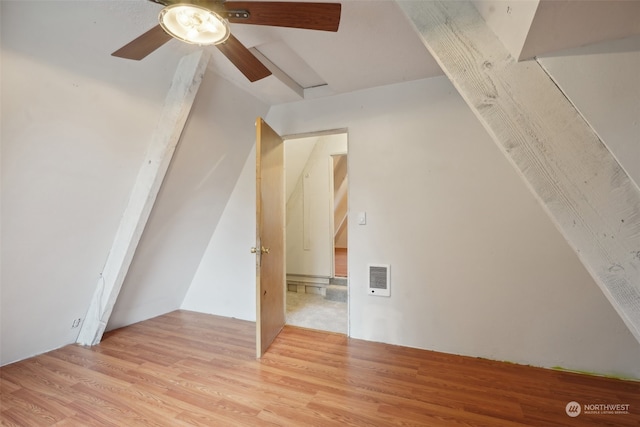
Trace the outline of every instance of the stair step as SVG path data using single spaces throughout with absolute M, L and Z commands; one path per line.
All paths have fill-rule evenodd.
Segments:
M 347 286 L 347 278 L 339 277 L 333 277 L 335 278 L 331 278 L 329 282 L 332 286 L 333 285 Z
M 326 288 L 326 292 L 325 299 L 333 301 L 347 302 L 347 298 L 348 294 L 347 290 L 347 286 L 341 285 L 328 285 Z

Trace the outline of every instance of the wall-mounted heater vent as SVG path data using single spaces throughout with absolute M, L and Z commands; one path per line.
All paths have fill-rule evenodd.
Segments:
M 390 296 L 390 265 L 372 265 L 371 263 L 368 267 L 368 274 L 369 278 L 368 287 L 368 291 L 370 295 L 383 296 Z

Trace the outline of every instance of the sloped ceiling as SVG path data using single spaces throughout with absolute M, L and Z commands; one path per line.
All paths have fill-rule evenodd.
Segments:
M 282 74 L 251 83 L 214 47 L 207 48 L 214 55 L 209 67 L 221 76 L 270 105 L 347 92 L 441 75 L 441 70 L 422 44 L 395 0 L 342 0 L 342 17 L 338 33 L 237 24 L 232 24 L 232 31 L 237 38 L 281 70 Z M 640 33 L 640 1 L 534 0 L 475 0 L 474 4 L 514 56 L 522 58 L 613 38 L 620 38 Z M 111 53 L 155 25 L 161 6 L 148 0 L 111 1 L 87 2 L 101 6 L 76 8 L 77 1 L 57 1 L 60 16 L 46 16 L 50 22 L 63 21 L 70 39 L 77 40 L 76 46 L 60 46 L 66 59 L 84 55 L 105 58 L 102 67 L 120 73 L 125 69 L 135 68 L 137 63 L 120 58 L 110 57 Z M 177 57 L 200 48 L 172 40 L 142 61 L 154 63 L 165 57 Z M 99 23 L 100 32 L 91 23 Z M 283 78 L 283 73 L 292 79 Z
M 213 54 L 210 69 L 270 105 L 310 98 L 348 92 L 441 75 L 440 68 L 426 50 L 395 0 L 324 0 L 342 3 L 342 17 L 338 33 L 237 24 L 231 24 L 234 35 L 247 46 L 291 78 L 274 75 L 251 84 L 215 47 L 207 47 Z M 516 57 L 523 58 L 547 52 L 639 33 L 640 1 L 601 1 L 475 0 L 474 3 L 487 22 Z M 93 53 L 107 56 L 155 25 L 161 6 L 148 0 L 109 1 L 104 18 L 113 29 L 110 37 L 91 38 L 91 34 L 80 35 L 93 45 Z M 200 48 L 172 40 L 142 61 L 153 61 L 153 57 L 168 54 L 181 55 Z M 68 31 L 79 31 L 92 16 L 83 16 L 83 8 L 66 21 L 76 21 L 77 27 L 71 25 Z M 108 57 L 116 69 L 125 59 Z M 70 1 L 66 5 L 60 13 L 68 13 Z
M 207 47 L 213 54 L 211 67 L 228 80 L 242 87 L 267 103 L 274 104 L 311 97 L 342 93 L 373 87 L 430 77 L 442 74 L 438 66 L 426 51 L 394 0 L 370 1 L 342 1 L 342 15 L 338 33 L 237 24 L 232 24 L 232 33 L 249 48 L 258 50 L 286 74 L 295 78 L 299 87 L 293 89 L 273 75 L 255 83 L 249 83 L 215 47 Z M 144 0 L 121 3 L 121 9 L 113 7 L 114 20 L 119 24 L 114 29 L 114 38 L 99 42 L 105 54 L 109 54 L 155 25 L 161 6 Z M 186 53 L 198 48 L 172 40 L 158 50 L 182 50 Z M 127 61 L 114 57 L 112 61 Z
M 603 41 L 624 38 L 640 34 L 640 2 L 624 0 L 473 0 L 474 4 L 487 23 L 501 40 L 513 56 L 521 60 L 525 60 L 548 53 L 591 44 Z

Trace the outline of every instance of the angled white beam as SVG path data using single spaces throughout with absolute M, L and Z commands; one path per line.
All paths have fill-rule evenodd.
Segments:
M 178 66 L 149 146 L 118 228 L 112 245 L 77 340 L 81 345 L 93 345 L 99 343 L 103 334 L 146 224 L 190 111 L 207 66 L 209 54 L 202 51 L 183 57 Z
M 471 3 L 464 1 L 398 1 L 399 5 L 414 24 L 425 45 L 490 135 L 519 172 L 553 221 L 636 338 L 640 342 L 640 190 L 630 178 L 572 104 L 557 87 L 536 61 L 517 63 L 484 22 Z
M 259 59 L 276 78 L 286 86 L 294 93 L 295 93 L 300 100 L 304 98 L 304 88 L 297 83 L 277 66 L 272 62 L 257 49 L 255 48 L 250 48 L 251 53 Z

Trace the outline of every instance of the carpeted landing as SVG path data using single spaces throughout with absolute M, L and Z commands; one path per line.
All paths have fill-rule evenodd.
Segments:
M 314 329 L 347 334 L 347 305 L 346 301 L 333 301 L 325 299 L 323 295 L 304 293 L 286 292 L 287 308 L 286 312 L 287 318 L 286 323 L 290 325 Z

